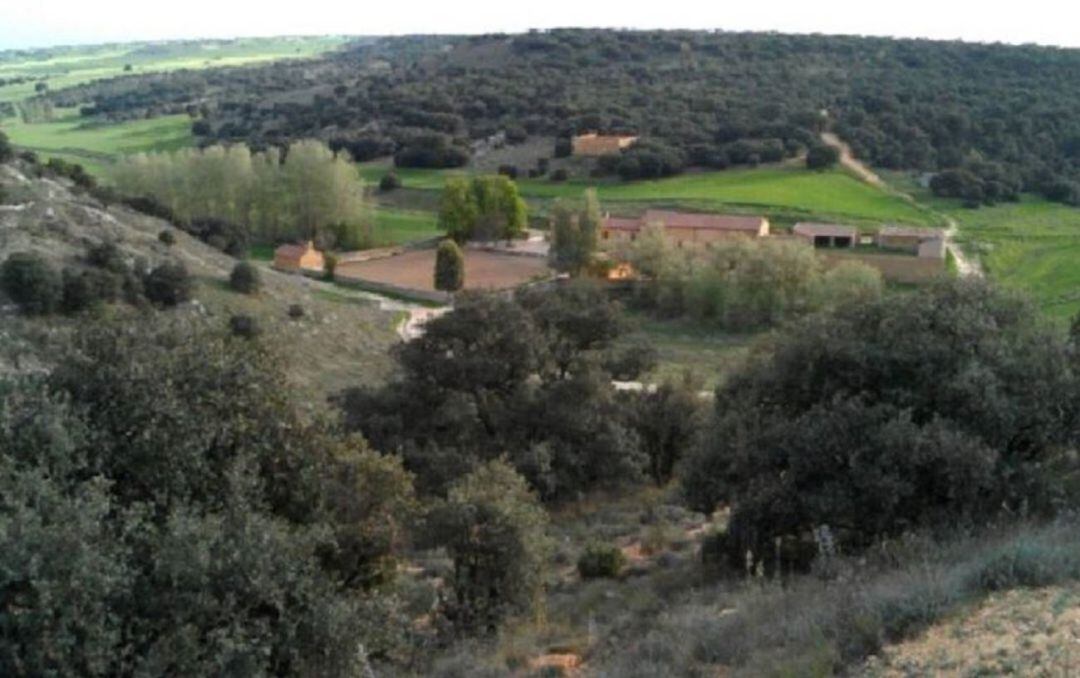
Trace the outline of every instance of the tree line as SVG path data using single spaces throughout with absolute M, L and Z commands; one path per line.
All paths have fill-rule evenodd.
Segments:
M 283 150 L 272 148 L 255 153 L 242 144 L 127 156 L 118 162 L 113 175 L 118 190 L 127 195 L 154 200 L 173 219 L 200 235 L 224 239 L 223 249 L 243 249 L 249 239 L 269 243 L 313 239 L 328 247 L 349 250 L 370 246 L 372 216 L 364 199 L 364 185 L 347 156 L 332 151 L 322 142 L 308 140 L 295 142 Z

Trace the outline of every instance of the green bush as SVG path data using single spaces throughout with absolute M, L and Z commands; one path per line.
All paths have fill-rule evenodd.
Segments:
M 577 567 L 582 579 L 589 579 L 605 577 L 612 578 L 619 576 L 626 563 L 626 558 L 622 551 L 616 546 L 608 544 L 593 544 L 588 546 L 578 559 Z
M 396 172 L 390 171 L 380 179 L 379 186 L 380 191 L 385 192 L 396 190 L 402 186 L 402 182 Z
M 6 135 L 0 130 L 0 162 L 9 162 L 14 156 L 14 151 Z
M 4 291 L 18 306 L 23 312 L 33 315 L 44 315 L 56 310 L 62 300 L 62 282 L 59 275 L 39 254 L 19 252 L 9 256 L 0 269 L 0 286 Z
M 93 266 L 120 274 L 124 273 L 129 269 L 125 257 L 117 244 L 111 241 L 106 241 L 91 247 L 87 252 L 87 261 Z
M 244 294 L 257 294 L 261 287 L 261 276 L 257 267 L 249 262 L 245 261 L 241 261 L 236 264 L 231 272 L 229 282 L 231 289 Z
M 122 278 L 113 272 L 100 269 L 90 269 L 81 272 L 70 268 L 65 268 L 62 275 L 63 285 L 61 308 L 65 313 L 72 314 L 97 306 L 103 303 L 114 301 L 119 295 L 122 283 Z
M 235 336 L 247 339 L 253 339 L 259 336 L 262 331 L 257 319 L 248 315 L 238 314 L 230 317 L 229 324 L 231 333 Z
M 806 165 L 808 169 L 826 169 L 835 165 L 839 162 L 840 154 L 836 148 L 822 144 L 812 146 L 808 151 L 806 158 Z
M 144 294 L 149 301 L 160 306 L 174 306 L 189 300 L 193 289 L 193 281 L 185 266 L 178 262 L 166 262 L 151 270 L 144 280 Z
M 464 286 L 464 256 L 459 246 L 453 240 L 447 239 L 440 242 L 437 250 L 434 277 L 434 285 L 437 290 L 449 292 L 456 292 Z

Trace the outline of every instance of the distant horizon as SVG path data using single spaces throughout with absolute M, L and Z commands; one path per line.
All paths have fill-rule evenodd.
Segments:
M 924 36 L 767 29 L 660 27 L 592 26 L 553 26 L 518 30 L 501 30 L 466 32 L 438 32 L 428 31 L 392 33 L 288 33 L 242 34 L 194 34 L 187 36 L 96 40 L 31 44 L 10 47 L 0 44 L 0 53 L 72 48 L 88 48 L 118 45 L 250 40 L 339 38 L 345 40 L 376 38 L 420 36 L 460 37 L 465 36 L 502 35 L 512 36 L 538 32 L 565 30 L 594 30 L 644 32 L 690 32 L 728 34 L 767 34 L 848 38 L 884 39 L 900 41 L 954 42 L 972 45 L 1023 47 L 1030 46 L 1042 48 L 1067 50 L 1080 49 L 1080 39 L 1076 45 L 1055 44 L 1027 41 L 985 40 L 956 37 L 952 38 Z
M 462 0 L 451 5 L 433 0 L 413 0 L 406 10 L 393 6 L 339 6 L 332 0 L 312 0 L 286 10 L 253 12 L 250 7 L 203 0 L 191 0 L 183 5 L 145 5 L 136 0 L 100 0 L 92 5 L 75 0 L 42 0 L 32 5 L 19 5 L 0 9 L 0 51 L 121 43 L 273 37 L 447 35 L 517 34 L 533 29 L 576 28 L 626 30 L 676 30 L 813 34 L 963 42 L 981 44 L 1033 45 L 1067 48 L 1080 47 L 1080 33 L 1075 30 L 1080 11 L 1048 0 L 1032 0 L 1022 5 L 972 7 L 933 0 L 912 0 L 903 6 L 868 6 L 856 0 L 821 0 L 813 4 L 788 0 L 762 0 L 751 4 L 702 6 L 682 0 L 627 6 L 605 0 L 584 4 L 570 0 L 551 0 L 522 12 L 493 0 Z

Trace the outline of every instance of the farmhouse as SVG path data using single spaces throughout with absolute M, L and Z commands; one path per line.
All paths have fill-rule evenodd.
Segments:
M 602 135 L 595 133 L 588 133 L 572 137 L 572 151 L 574 156 L 581 156 L 592 157 L 618 154 L 622 150 L 631 146 L 638 140 L 638 136 L 626 135 Z
M 850 248 L 858 244 L 859 238 L 857 229 L 853 227 L 835 224 L 800 222 L 793 227 L 792 232 L 796 237 L 804 240 L 816 248 L 824 248 L 843 249 Z
M 304 244 L 287 244 L 279 246 L 275 251 L 273 266 L 278 270 L 290 272 L 299 272 L 303 270 L 322 271 L 324 267 L 324 258 L 322 253 L 315 249 L 313 242 L 309 241 Z
M 944 233 L 938 229 L 887 225 L 881 227 L 875 241 L 880 248 L 903 251 L 924 258 L 945 258 Z
M 648 210 L 637 219 L 605 216 L 601 228 L 601 240 L 606 244 L 636 240 L 638 234 L 647 226 L 661 226 L 668 240 L 677 247 L 701 245 L 731 236 L 764 237 L 769 235 L 769 222 L 765 217 L 757 216 L 688 213 L 660 210 Z

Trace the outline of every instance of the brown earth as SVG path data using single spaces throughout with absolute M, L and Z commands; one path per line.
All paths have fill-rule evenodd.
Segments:
M 336 270 L 336 276 L 346 279 L 351 278 L 427 292 L 434 292 L 435 249 L 411 251 L 385 258 L 360 262 L 348 262 L 340 264 Z M 544 258 L 503 254 L 476 250 L 466 250 L 465 255 L 465 289 L 509 289 L 538 278 L 547 277 L 551 272 Z

